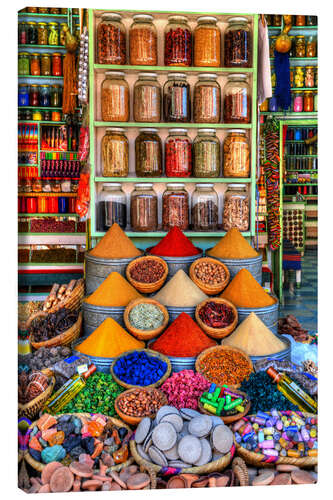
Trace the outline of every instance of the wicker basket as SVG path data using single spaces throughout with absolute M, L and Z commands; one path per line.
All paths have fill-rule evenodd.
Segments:
M 169 315 L 168 311 L 166 307 L 155 300 L 150 298 L 139 298 L 131 301 L 127 306 L 124 312 L 124 321 L 126 328 L 132 335 L 141 340 L 146 341 L 153 339 L 159 335 L 166 327 L 169 321 Z M 161 326 L 153 330 L 141 330 L 134 327 L 131 323 L 129 319 L 129 315 L 133 307 L 142 303 L 153 304 L 160 308 L 164 316 L 164 320 Z
M 32 457 L 28 451 L 25 455 L 25 459 L 28 464 L 34 469 L 39 472 L 42 472 L 46 464 L 37 461 Z M 131 456 L 126 462 L 108 468 L 108 471 L 120 471 L 121 469 L 130 465 L 135 461 Z M 108 421 L 109 422 L 119 427 L 124 427 L 128 430 L 131 430 L 127 424 L 116 418 L 112 417 L 107 417 Z M 90 418 L 92 414 L 86 413 L 73 413 L 73 415 L 80 417 L 81 416 L 86 418 Z M 36 421 L 29 426 L 29 429 L 32 429 L 36 425 Z M 61 417 L 61 414 L 54 416 L 57 418 Z
M 218 471 L 224 470 L 230 463 L 232 459 L 234 451 L 233 449 L 221 458 L 207 464 L 203 466 L 196 466 L 182 469 L 180 473 L 201 474 L 209 474 Z M 135 440 L 131 438 L 130 443 L 130 447 L 131 455 L 133 456 L 136 463 L 141 466 L 149 467 L 158 473 L 164 468 L 151 462 L 149 462 L 141 457 L 137 451 Z
M 156 388 L 163 384 L 163 383 L 170 375 L 172 367 L 168 357 L 160 353 L 153 350 L 147 349 L 134 349 L 123 353 L 115 359 L 111 365 L 110 371 L 113 378 L 118 384 L 127 389 L 140 388 L 144 387 L 145 389 L 152 388 Z M 123 357 L 135 352 L 146 352 L 147 355 L 158 358 L 163 361 L 167 364 L 167 369 L 165 373 L 162 378 L 153 384 L 145 386 L 139 386 L 128 384 L 117 377 L 114 373 L 114 367 L 116 362 Z
M 207 349 L 201 352 L 197 358 L 195 366 L 197 372 L 204 376 L 205 378 L 211 382 L 204 374 L 201 368 L 201 362 L 206 355 L 211 352 L 216 350 L 221 351 L 231 351 L 239 353 L 237 354 L 242 354 L 248 363 L 250 368 L 252 372 L 253 370 L 253 365 L 251 360 L 247 354 L 243 351 L 240 349 L 229 346 L 222 346 L 218 345 Z M 239 388 L 241 384 L 240 383 L 236 384 L 226 384 L 233 388 L 238 389 Z
M 155 292 L 161 288 L 165 281 L 168 275 L 168 266 L 166 262 L 160 257 L 154 256 L 148 255 L 150 256 L 145 256 L 139 257 L 131 261 L 128 265 L 126 269 L 126 277 L 129 282 L 141 293 L 150 294 Z M 131 276 L 130 271 L 138 262 L 142 262 L 146 260 L 153 260 L 157 262 L 161 263 L 164 268 L 164 272 L 162 276 L 158 281 L 151 283 L 144 283 L 134 280 Z
M 221 339 L 228 336 L 233 332 L 236 327 L 238 323 L 238 313 L 236 307 L 229 301 L 220 297 L 216 297 L 211 299 L 207 299 L 197 305 L 195 312 L 195 318 L 198 324 L 203 331 L 209 336 L 215 339 Z M 214 302 L 226 305 L 233 310 L 234 319 L 231 324 L 224 328 L 214 328 L 207 325 L 202 321 L 199 315 L 199 311 L 209 302 Z
M 80 312 L 76 323 L 72 325 L 69 329 L 53 338 L 46 341 L 40 342 L 35 342 L 31 335 L 30 342 L 34 349 L 38 349 L 42 347 L 55 347 L 63 345 L 69 345 L 79 337 L 81 331 L 82 319 L 82 313 Z M 32 315 L 29 319 L 29 327 L 33 320 L 39 317 L 45 317 L 49 314 L 45 312 L 39 312 Z
M 71 293 L 66 297 L 65 297 L 53 306 L 46 310 L 48 313 L 52 313 L 56 312 L 61 309 L 64 308 L 71 310 L 76 310 L 81 306 L 84 296 L 84 280 L 80 279 Z M 48 297 L 44 302 L 43 306 L 47 305 Z
M 229 416 L 220 416 L 221 420 L 227 425 L 228 425 L 235 422 L 239 420 L 248 414 L 249 411 L 251 406 L 251 402 L 249 400 L 244 410 L 244 412 Z M 209 415 L 213 415 L 213 414 L 206 410 L 203 405 L 200 401 L 200 398 L 198 401 L 198 408 L 201 413 Z M 241 391 L 237 391 L 239 394 L 247 398 L 247 394 Z
M 38 396 L 32 400 L 28 403 L 24 404 L 18 403 L 18 417 L 20 418 L 25 417 L 29 419 L 34 419 L 38 415 L 39 411 L 43 409 L 44 405 L 53 392 L 56 381 L 54 376 L 51 376 L 48 387 Z
M 121 419 L 125 422 L 130 425 L 137 426 L 144 417 L 140 417 L 130 416 L 122 411 L 119 407 L 119 403 L 122 398 L 126 395 L 131 393 L 137 389 L 129 389 L 118 395 L 115 401 L 114 406 L 117 413 Z M 161 406 L 168 405 L 168 400 L 166 396 L 162 391 L 158 391 L 161 397 L 161 402 L 162 400 Z M 152 388 L 141 388 L 141 390 L 147 392 L 151 392 Z M 156 414 L 149 414 L 149 418 L 155 419 Z
M 273 463 L 268 461 L 271 459 L 263 454 L 253 452 L 246 449 L 241 446 L 234 440 L 237 452 L 237 453 L 248 465 L 252 465 L 256 467 L 270 467 L 282 464 L 294 465 L 301 468 L 308 467 L 315 467 L 318 463 L 318 457 L 302 457 L 298 458 L 288 457 L 280 457 Z M 317 418 L 317 415 L 307 413 L 303 413 L 303 416 L 306 417 Z M 265 412 L 269 414 L 271 412 Z M 281 412 L 282 414 L 285 412 Z
M 226 265 L 216 259 L 209 257 L 203 257 L 196 260 L 191 264 L 189 271 L 189 275 L 191 279 L 205 294 L 210 295 L 217 295 L 223 291 L 228 284 L 230 280 L 230 273 Z M 209 285 L 204 283 L 195 276 L 195 267 L 202 263 L 212 263 L 219 266 L 223 268 L 226 274 L 225 280 L 215 285 Z

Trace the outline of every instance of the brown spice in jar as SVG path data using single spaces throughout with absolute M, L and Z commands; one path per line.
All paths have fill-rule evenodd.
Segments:
M 157 197 L 153 195 L 144 192 L 132 195 L 131 200 L 131 205 L 130 209 L 131 215 L 131 225 L 133 231 L 156 231 L 158 222 L 157 215 Z
M 163 231 L 169 231 L 172 227 L 177 226 L 183 231 L 188 229 L 189 225 L 189 201 L 188 194 L 184 192 L 170 192 L 163 195 L 162 206 L 162 221 Z
M 197 279 L 203 283 L 209 285 L 217 285 L 225 281 L 226 277 L 226 273 L 224 267 L 216 263 L 210 262 L 206 262 L 202 261 L 197 264 L 194 269 L 194 274 Z
M 98 27 L 97 32 L 97 62 L 100 64 L 117 64 L 122 65 L 126 64 L 126 39 L 125 32 L 119 27 L 101 22 Z
M 213 200 L 208 200 L 206 201 L 201 201 L 195 204 L 192 208 L 192 223 L 194 231 L 208 231 L 217 229 L 218 219 L 218 208 L 216 204 L 211 201 Z
M 130 271 L 130 275 L 132 279 L 141 283 L 154 283 L 162 278 L 164 273 L 164 269 L 163 265 L 159 262 L 153 259 L 145 259 L 141 260 L 131 267 Z
M 223 229 L 227 231 L 232 228 L 236 228 L 240 231 L 247 231 L 249 227 L 249 204 L 248 200 L 240 197 L 234 197 L 230 196 L 224 203 L 223 214 Z
M 226 95 L 224 99 L 224 123 L 250 123 L 250 114 L 251 100 L 249 95 L 244 96 L 244 92 L 238 92 L 231 95 Z
M 194 35 L 194 66 L 203 67 L 219 67 L 221 64 L 221 34 L 219 28 L 216 26 L 210 26 L 208 27 L 199 27 L 195 30 Z
M 157 35 L 154 29 L 142 27 L 134 27 L 130 29 L 129 37 L 130 59 L 130 65 L 157 65 Z
M 216 82 L 210 86 L 206 84 L 204 85 L 196 84 L 194 91 L 194 122 L 199 123 L 220 123 L 221 95 L 221 90 L 219 86 L 217 86 Z
M 317 53 L 317 46 L 316 41 L 314 38 L 310 37 L 307 41 L 306 48 L 306 57 L 310 57 L 312 58 L 316 57 Z
M 103 88 L 101 94 L 101 101 L 102 121 L 129 121 L 129 90 L 127 85 L 109 84 L 108 88 Z
M 223 148 L 224 153 L 223 160 L 223 173 L 224 177 L 236 177 L 238 178 L 249 177 L 250 173 L 250 155 L 248 142 L 246 136 L 241 133 L 230 133 L 225 140 Z
M 164 399 L 163 395 L 160 391 L 156 389 L 152 389 L 151 391 L 146 391 L 141 389 L 137 389 L 120 397 L 119 402 L 119 409 L 124 413 L 129 416 L 135 416 L 139 417 L 150 416 L 156 414 L 159 409 L 164 403 Z
M 147 84 L 142 84 L 134 87 L 133 105 L 133 109 L 134 121 L 139 122 L 145 122 L 156 123 L 161 121 L 161 103 L 162 101 L 161 88 L 155 85 L 150 85 L 147 81 Z

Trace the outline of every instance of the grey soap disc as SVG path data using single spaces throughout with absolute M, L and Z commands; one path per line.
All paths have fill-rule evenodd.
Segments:
M 141 444 L 146 438 L 151 428 L 152 423 L 150 417 L 146 417 L 141 420 L 141 421 L 138 426 L 135 433 L 135 441 L 137 444 Z
M 215 449 L 219 452 L 225 454 L 230 451 L 233 443 L 233 434 L 231 430 L 225 425 L 217 425 L 213 430 L 211 437 L 211 441 Z
M 212 451 L 211 446 L 208 440 L 204 438 L 201 438 L 200 441 L 202 446 L 202 450 L 201 454 L 199 458 L 194 464 L 196 466 L 202 466 L 208 464 L 212 459 Z
M 186 463 L 179 460 L 175 460 L 173 461 L 169 461 L 168 465 L 171 467 L 179 468 L 183 469 L 190 468 L 191 466 L 191 464 Z
M 185 421 L 183 424 L 183 428 L 182 429 L 178 435 L 179 440 L 180 439 L 185 436 L 189 434 L 188 428 L 189 424 L 189 421 Z
M 201 415 L 200 417 L 196 417 L 190 420 L 188 428 L 189 432 L 189 433 L 197 437 L 204 437 L 208 436 L 213 426 L 210 416 L 206 415 Z
M 175 414 L 179 415 L 179 410 L 178 412 L 177 408 L 167 405 L 163 406 L 158 410 L 158 411 L 155 418 L 156 422 L 159 423 L 163 416 L 167 415 L 168 414 Z
M 186 420 L 191 420 L 191 419 L 202 415 L 197 411 L 190 408 L 181 408 L 180 411 L 181 416 Z
M 153 430 L 152 435 L 152 439 L 153 443 L 158 449 L 163 451 L 168 450 L 174 446 L 177 440 L 177 433 L 175 429 L 172 424 L 168 422 L 164 422 L 157 425 Z
M 176 414 L 167 414 L 161 418 L 160 423 L 164 422 L 168 422 L 172 424 L 176 430 L 177 432 L 181 432 L 181 431 L 183 427 L 183 420 L 180 415 Z
M 156 464 L 162 466 L 167 466 L 168 464 L 167 460 L 163 453 L 157 448 L 155 446 L 151 446 L 149 449 L 148 453 L 152 461 Z
M 165 456 L 168 460 L 175 460 L 179 459 L 178 448 L 177 442 L 171 449 L 163 451 Z
M 149 455 L 146 454 L 141 444 L 138 444 L 137 447 L 137 451 L 138 453 L 141 457 L 149 462 L 150 462 L 150 458 Z
M 178 451 L 180 459 L 186 463 L 192 464 L 199 460 L 202 450 L 202 446 L 200 440 L 195 436 L 191 435 L 187 435 L 180 440 L 178 444 Z
M 214 428 L 218 425 L 225 425 L 223 421 L 220 417 L 213 415 L 210 416 L 210 417 L 212 421 L 213 425 L 213 429 Z

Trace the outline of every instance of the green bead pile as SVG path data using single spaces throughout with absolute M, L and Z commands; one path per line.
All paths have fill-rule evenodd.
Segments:
M 82 413 L 86 412 L 91 413 L 100 413 L 108 416 L 112 416 L 116 415 L 114 404 L 116 397 L 125 390 L 114 381 L 111 375 L 99 372 L 96 372 L 88 378 L 85 387 L 58 413 Z

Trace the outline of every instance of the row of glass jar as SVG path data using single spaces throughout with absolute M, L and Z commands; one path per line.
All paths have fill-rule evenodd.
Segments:
M 317 66 L 296 66 L 294 67 L 290 67 L 290 87 L 293 88 L 295 87 L 300 88 L 313 88 L 318 87 L 318 75 Z M 276 74 L 273 66 L 271 66 L 271 81 L 272 87 L 276 87 Z
M 175 15 L 169 17 L 164 33 L 164 66 L 173 66 L 220 67 L 222 63 L 221 36 L 221 31 L 217 24 L 217 18 L 210 16 L 205 16 L 197 18 L 197 25 L 193 32 L 193 41 L 192 37 L 192 31 L 185 16 Z M 98 64 L 116 64 L 123 65 L 127 63 L 126 50 L 126 30 L 120 14 L 112 13 L 103 13 L 97 29 L 96 50 L 96 59 Z M 129 31 L 129 63 L 133 65 L 158 65 L 158 55 L 157 29 L 153 22 L 153 16 L 145 14 L 133 15 L 133 22 Z M 252 36 L 246 17 L 233 17 L 228 19 L 228 26 L 224 35 L 224 66 L 229 67 L 251 67 L 251 58 Z
M 291 47 L 289 53 L 289 57 L 308 58 L 317 57 L 317 37 L 312 35 L 307 37 L 303 35 L 295 35 L 297 36 L 288 35 L 291 40 Z M 270 36 L 270 57 L 273 58 L 277 36 Z
M 318 105 L 317 101 L 318 93 L 310 91 L 292 91 L 291 94 L 292 96 L 290 110 L 294 112 L 318 112 Z M 267 99 L 260 105 L 260 111 L 269 111 L 274 112 L 279 111 L 278 102 L 277 104 L 277 99 L 274 95 L 271 99 Z
M 63 15 L 67 15 L 68 13 L 68 9 L 66 8 L 57 8 L 37 7 L 27 7 L 19 11 L 21 13 L 34 13 L 32 14 L 38 13 L 42 14 Z M 79 15 L 79 9 L 77 8 L 73 8 L 72 10 L 72 14 L 75 15 Z
M 214 129 L 199 129 L 198 134 L 193 143 L 187 134 L 187 129 L 176 128 L 169 130 L 169 134 L 165 142 L 164 162 L 165 168 L 165 176 L 170 177 L 187 177 L 191 176 L 204 178 L 220 176 L 221 154 L 220 142 Z M 129 142 L 125 134 L 125 130 L 121 128 L 107 128 L 101 143 L 102 173 L 103 177 L 127 177 L 129 172 Z M 162 148 L 162 142 L 156 129 L 146 128 L 141 130 L 135 141 L 135 172 L 137 177 L 163 177 Z M 250 177 L 250 147 L 245 130 L 231 129 L 223 143 L 223 177 L 246 178 Z
M 101 86 L 101 113 L 103 121 L 129 121 L 130 115 L 130 92 L 128 83 L 123 72 L 110 71 L 105 73 L 105 78 Z M 162 89 L 155 73 L 140 73 L 138 81 L 134 84 L 133 95 L 133 117 L 135 121 L 146 122 L 160 122 L 162 115 Z M 223 122 L 228 123 L 251 123 L 251 91 L 245 74 L 230 74 L 224 88 L 223 107 Z M 163 101 L 164 121 L 169 122 L 191 122 L 191 106 L 190 85 L 187 81 L 186 75 L 182 73 L 170 73 L 163 87 Z M 202 74 L 195 85 L 193 93 L 193 120 L 197 123 L 219 123 L 221 118 L 221 87 L 216 80 L 217 76 L 213 74 Z
M 38 213 L 59 213 L 64 214 L 71 213 L 75 213 L 76 197 L 74 196 L 47 196 L 47 194 L 44 196 L 37 196 L 32 194 L 31 196 L 18 196 L 18 213 L 27 213 L 31 214 Z
M 31 54 L 26 52 L 19 52 L 18 57 L 18 75 L 45 76 L 62 76 L 63 72 L 63 57 L 61 53 L 55 53 L 57 52 L 51 54 L 45 53 L 42 54 L 36 53 Z
M 26 121 L 30 120 L 39 121 L 56 121 L 54 122 L 64 121 L 64 117 L 61 111 L 55 110 L 54 111 L 50 110 L 42 110 L 37 108 L 32 110 L 30 109 L 24 109 L 18 108 L 18 120 L 26 120 Z
M 309 15 L 310 16 L 300 15 L 294 15 L 290 16 L 287 16 L 291 18 L 291 24 L 295 26 L 317 26 L 318 22 L 318 20 L 317 16 L 313 16 Z M 269 15 L 267 14 L 265 15 L 268 26 L 279 27 L 282 25 L 282 15 Z
M 62 107 L 62 94 L 63 90 L 62 86 L 58 85 L 46 85 L 33 84 L 29 85 L 25 84 L 19 84 L 18 97 L 18 106 L 30 106 L 53 107 Z
M 60 192 L 69 193 L 76 193 L 78 190 L 78 180 L 69 178 L 57 178 L 25 178 L 19 179 L 18 188 L 19 193 L 25 192 L 23 193 L 33 192 L 38 193 L 43 192 L 48 193 L 62 193 Z
M 196 231 L 218 230 L 219 198 L 213 184 L 197 184 L 193 193 L 190 207 L 190 198 L 184 184 L 176 183 L 166 184 L 166 188 L 162 196 L 162 230 L 167 231 L 176 225 L 184 231 L 190 228 Z M 153 184 L 135 184 L 130 197 L 130 223 L 132 231 L 156 231 L 158 227 L 158 200 L 157 195 L 153 188 Z M 103 188 L 97 198 L 97 218 L 96 223 L 99 231 L 107 231 L 115 221 L 125 230 L 127 223 L 127 210 L 126 195 L 123 190 L 120 183 L 103 184 Z M 247 231 L 249 227 L 249 214 L 250 210 L 248 193 L 245 184 L 229 184 L 223 198 L 222 225 L 223 230 L 227 231 L 231 228 L 235 227 L 242 231 Z
M 64 28 L 68 24 L 64 23 L 51 22 L 49 23 L 41 22 L 37 23 L 33 21 L 27 22 L 18 22 L 18 41 L 19 45 L 38 45 L 43 46 L 47 45 L 56 46 L 62 45 L 65 46 L 65 32 Z

